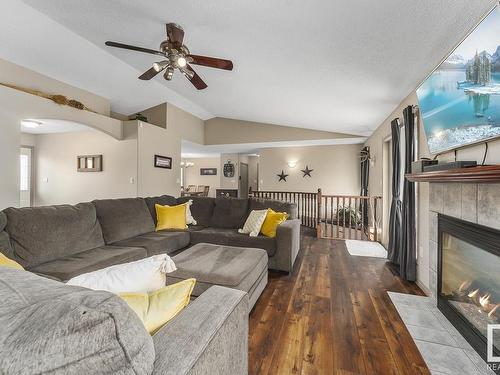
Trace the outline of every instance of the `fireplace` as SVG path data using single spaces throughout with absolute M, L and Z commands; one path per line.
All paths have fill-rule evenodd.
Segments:
M 449 320 L 485 361 L 487 361 L 487 333 L 488 325 L 495 324 L 500 324 L 500 231 L 440 214 L 438 220 L 438 307 Z M 500 331 L 495 331 L 493 338 L 493 355 L 500 356 Z

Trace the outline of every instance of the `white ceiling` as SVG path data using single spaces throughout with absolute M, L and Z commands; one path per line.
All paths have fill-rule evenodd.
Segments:
M 182 157 L 187 158 L 218 157 L 222 153 L 254 154 L 258 153 L 260 149 L 266 148 L 287 147 L 300 147 L 311 146 L 332 145 L 361 144 L 366 141 L 366 137 L 356 137 L 354 138 L 347 138 L 327 139 L 300 141 L 286 141 L 264 142 L 255 143 L 233 144 L 209 145 L 202 145 L 188 141 L 182 139 Z
M 89 131 L 97 131 L 97 130 L 77 122 L 55 119 L 40 119 L 25 119 L 28 120 L 32 120 L 40 123 L 41 125 L 36 128 L 31 128 L 24 126 L 21 122 L 21 132 L 25 133 L 34 134 L 44 134 L 63 133 L 67 133 Z
M 424 0 L 416 1 L 394 0 L 329 0 L 256 0 L 252 1 L 222 0 L 205 1 L 135 0 L 23 0 L 29 5 L 53 19 L 56 23 L 34 14 L 27 20 L 24 13 L 2 12 L 2 34 L 0 45 L 0 56 L 9 56 L 17 62 L 69 83 L 82 83 L 84 88 L 110 98 L 114 110 L 128 114 L 139 110 L 138 105 L 149 106 L 166 99 L 203 118 L 214 116 L 357 134 L 370 134 L 470 30 L 494 4 L 496 0 Z M 198 92 L 178 73 L 172 82 L 164 82 L 161 76 L 150 82 L 141 82 L 135 78 L 149 68 L 155 56 L 104 47 L 104 41 L 109 40 L 156 48 L 165 35 L 164 22 L 177 22 L 186 29 L 185 42 L 193 53 L 233 59 L 235 67 L 233 73 L 198 66 L 197 71 L 208 84 L 208 89 Z M 16 0 L 2 0 L 2 8 L 21 7 Z

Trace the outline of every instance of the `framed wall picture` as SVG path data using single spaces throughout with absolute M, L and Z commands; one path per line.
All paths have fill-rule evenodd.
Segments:
M 200 175 L 205 176 L 213 176 L 217 175 L 217 168 L 200 168 Z
M 172 159 L 173 158 L 164 156 L 158 155 L 154 155 L 154 167 L 158 168 L 171 169 L 172 169 Z
M 103 170 L 102 167 L 102 155 L 80 155 L 82 156 L 77 156 L 77 171 L 80 172 L 100 172 Z

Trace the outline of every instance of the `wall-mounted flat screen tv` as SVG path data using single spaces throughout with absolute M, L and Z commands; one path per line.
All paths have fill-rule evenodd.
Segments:
M 417 90 L 420 111 L 430 152 L 434 154 L 497 137 L 500 137 L 500 10 L 498 5 L 475 29 L 421 85 Z

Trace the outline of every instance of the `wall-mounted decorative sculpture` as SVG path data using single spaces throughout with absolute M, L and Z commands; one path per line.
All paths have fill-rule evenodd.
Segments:
M 76 109 L 89 111 L 96 113 L 96 112 L 87 107 L 82 103 L 74 99 L 68 99 L 66 96 L 57 94 L 50 94 L 42 92 L 42 91 L 25 88 L 23 87 L 5 83 L 0 83 L 0 85 L 30 94 L 47 99 L 51 100 L 56 104 L 68 106 Z
M 223 169 L 224 178 L 225 177 L 234 177 L 235 173 L 235 167 L 231 160 L 229 160 L 224 164 Z
M 102 160 L 102 155 L 84 155 L 80 156 L 77 156 L 77 172 L 100 172 L 103 170 L 102 165 L 103 167 Z
M 305 178 L 307 176 L 312 178 L 311 173 L 313 170 L 314 169 L 309 169 L 307 165 L 306 164 L 306 168 L 300 171 L 303 173 L 303 177 Z
M 284 173 L 283 169 L 281 172 L 281 174 L 277 174 L 278 178 L 279 176 L 279 180 L 278 182 L 282 181 L 286 182 L 286 178 L 290 175 Z

